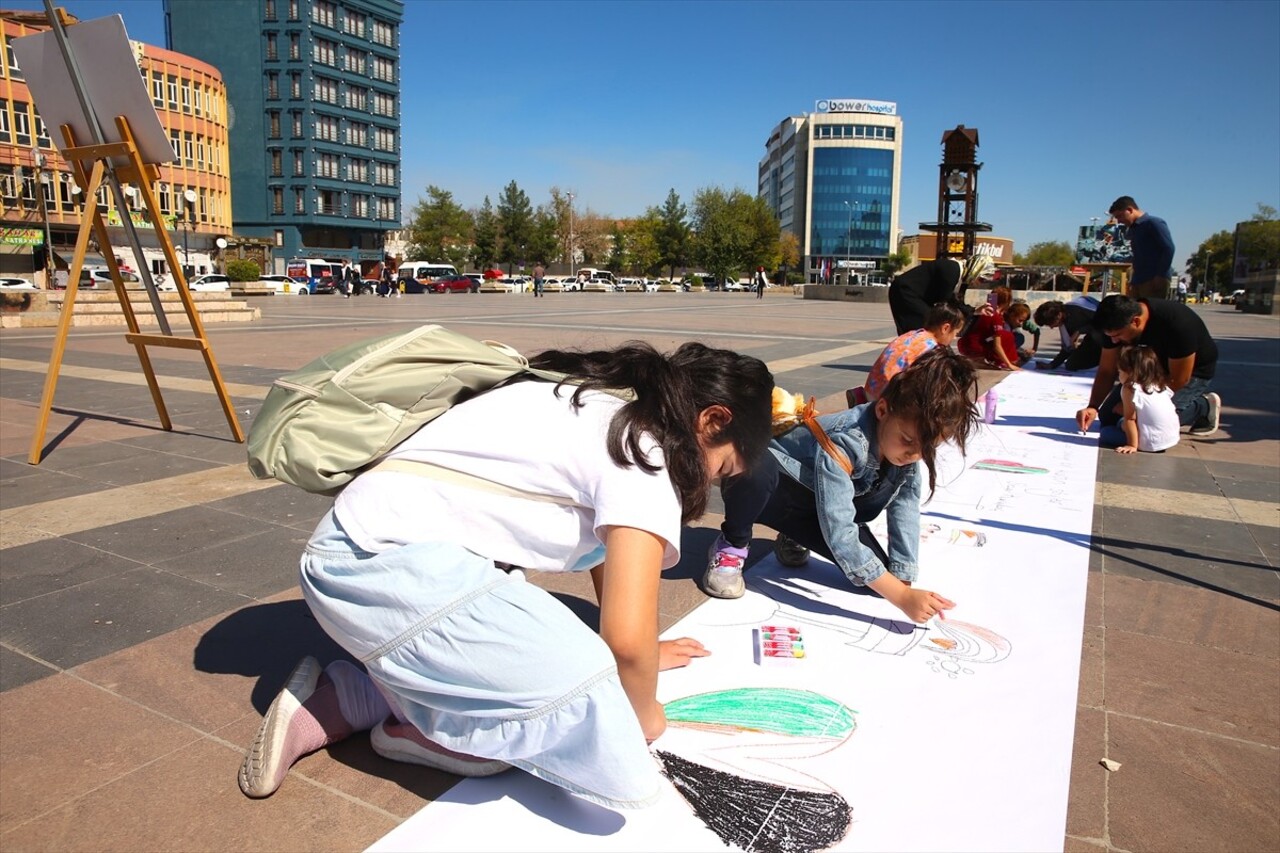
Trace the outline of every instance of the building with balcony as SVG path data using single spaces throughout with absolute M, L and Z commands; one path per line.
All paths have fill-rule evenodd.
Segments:
M 758 172 L 758 191 L 779 218 L 782 231 L 794 234 L 799 242 L 802 268 L 808 282 L 842 284 L 865 283 L 896 248 L 903 124 L 895 103 L 857 99 L 825 99 L 817 101 L 815 112 L 786 118 L 770 132 Z
M 211 270 L 214 241 L 231 234 L 232 213 L 227 93 L 218 69 L 198 59 L 141 42 L 131 42 L 142 80 L 173 146 L 177 159 L 160 167 L 160 179 L 154 187 L 166 231 L 193 273 Z M 0 71 L 0 274 L 17 275 L 46 283 L 49 269 L 66 268 L 83 215 L 84 198 L 59 150 L 62 145 L 41 120 L 11 46 L 13 40 L 49 29 L 43 13 L 5 10 L 0 16 L 5 45 Z M 123 188 L 144 250 L 144 259 L 127 257 L 128 244 L 110 187 L 103 185 L 94 199 L 106 221 L 115 256 L 130 267 L 145 262 L 156 274 L 168 271 L 149 217 L 135 188 Z
M 383 258 L 385 233 L 401 226 L 399 29 L 405 4 L 398 0 L 164 0 L 170 47 L 200 58 L 222 70 L 230 104 L 231 183 L 235 190 L 232 215 L 237 235 L 268 239 L 275 247 L 275 267 L 279 272 L 290 256 L 354 260 L 367 272 Z

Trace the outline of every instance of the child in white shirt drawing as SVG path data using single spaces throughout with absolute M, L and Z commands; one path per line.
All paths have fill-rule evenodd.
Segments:
M 1176 445 L 1179 440 L 1179 422 L 1173 401 L 1173 392 L 1167 385 L 1167 374 L 1153 348 L 1141 345 L 1130 345 L 1122 348 L 1118 356 L 1117 366 L 1122 387 L 1117 412 L 1122 417 L 1118 425 L 1103 428 L 1100 440 L 1103 446 L 1114 446 L 1118 453 L 1159 452 Z

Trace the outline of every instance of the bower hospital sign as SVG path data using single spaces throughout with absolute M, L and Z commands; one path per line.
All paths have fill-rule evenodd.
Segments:
M 885 115 L 896 115 L 897 106 L 895 102 L 889 102 L 860 99 L 818 99 L 815 105 L 815 111 L 819 113 L 869 113 Z

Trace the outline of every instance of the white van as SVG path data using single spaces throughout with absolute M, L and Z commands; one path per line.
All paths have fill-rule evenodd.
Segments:
M 397 269 L 397 278 L 401 285 L 404 293 L 426 293 L 428 283 L 447 276 L 457 276 L 457 270 L 453 265 L 444 263 L 410 262 L 405 262 Z

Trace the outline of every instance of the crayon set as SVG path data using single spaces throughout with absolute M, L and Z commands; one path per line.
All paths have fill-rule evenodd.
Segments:
M 756 662 L 761 665 L 769 665 L 783 663 L 791 663 L 805 658 L 805 647 L 803 637 L 798 628 L 791 626 L 766 624 L 753 631 L 755 638 L 755 654 Z

